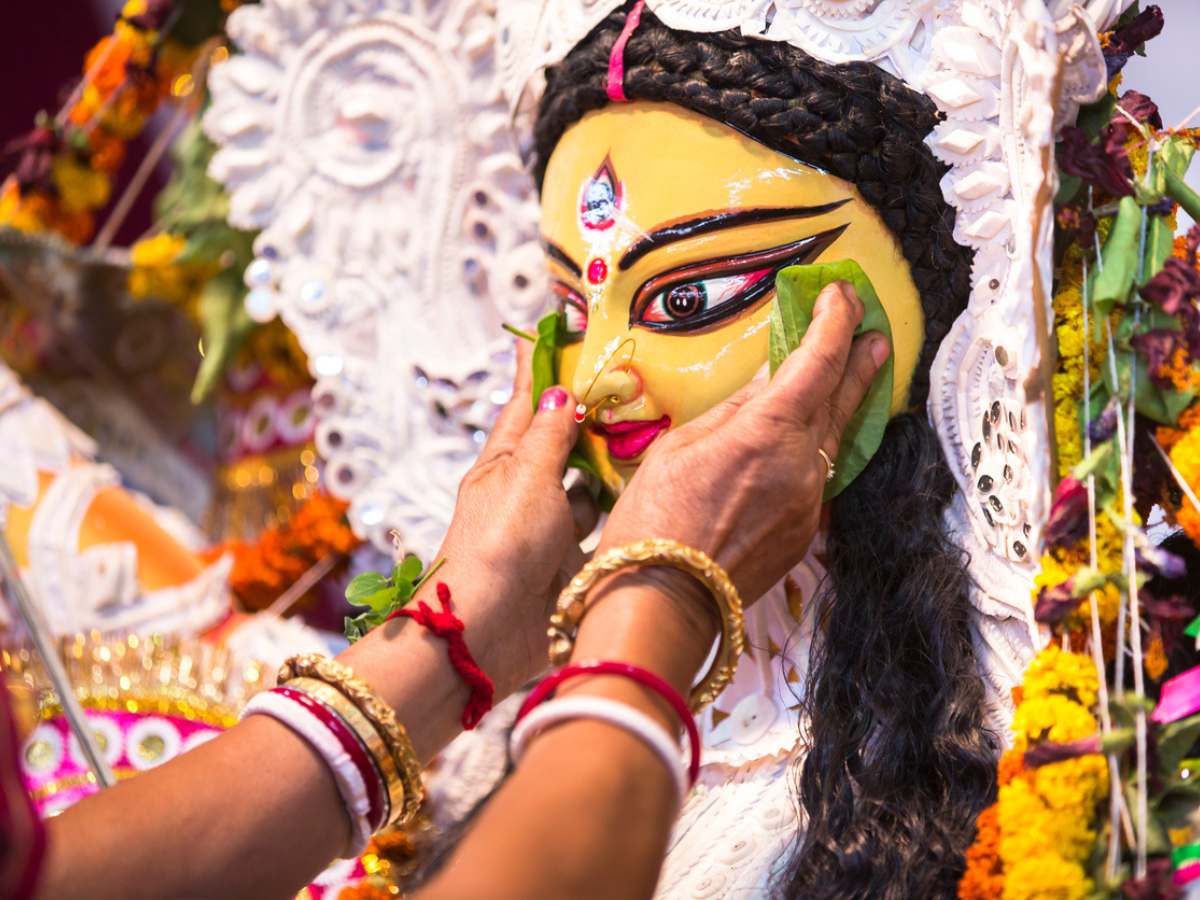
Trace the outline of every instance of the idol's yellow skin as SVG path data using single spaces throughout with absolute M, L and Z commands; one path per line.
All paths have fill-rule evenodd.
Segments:
M 767 359 L 768 321 L 773 289 L 738 310 L 736 274 L 752 270 L 762 292 L 782 258 L 759 263 L 753 255 L 824 235 L 812 248 L 799 247 L 799 264 L 853 259 L 872 281 L 890 320 L 896 357 L 892 415 L 906 409 L 908 388 L 924 341 L 924 322 L 917 291 L 896 239 L 852 185 L 772 150 L 715 121 L 670 104 L 639 101 L 614 104 L 588 114 L 565 133 L 548 163 L 542 194 L 542 235 L 551 279 L 568 312 L 566 325 L 580 338 L 563 349 L 559 378 L 588 409 L 579 446 L 618 494 L 649 447 L 612 437 L 604 429 L 635 421 L 665 423 L 654 439 L 702 414 L 748 382 Z M 693 295 L 702 288 L 709 298 L 690 318 L 692 322 L 707 308 L 705 327 L 681 331 L 669 311 L 697 309 Z M 695 228 L 718 217 L 728 227 Z M 636 245 L 636 259 L 622 259 Z

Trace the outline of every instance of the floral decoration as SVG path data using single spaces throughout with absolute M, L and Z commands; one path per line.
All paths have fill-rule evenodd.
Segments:
M 140 134 L 147 119 L 168 96 L 185 97 L 191 92 L 191 71 L 200 53 L 200 44 L 184 44 L 173 33 L 182 18 L 174 0 L 129 0 L 122 9 L 112 34 L 99 41 L 86 56 L 82 79 L 62 115 L 53 119 L 43 113 L 33 131 L 9 144 L 8 152 L 16 157 L 15 170 L 0 192 L 0 223 L 27 232 L 55 231 L 76 244 L 88 241 L 94 229 L 94 214 L 109 202 L 113 178 L 124 160 L 126 142 Z
M 255 542 L 234 541 L 219 547 L 216 552 L 232 551 L 234 562 L 231 577 L 232 589 L 250 610 L 265 609 L 312 567 L 331 554 L 345 557 L 360 545 L 361 541 L 352 532 L 345 516 L 347 505 L 318 491 L 283 524 L 266 529 Z
M 999 762 L 997 803 L 982 814 L 959 889 L 962 900 L 1101 897 L 1166 898 L 1200 875 L 1200 846 L 1188 820 L 1200 804 L 1183 759 L 1200 733 L 1200 668 L 1164 683 L 1159 707 L 1147 698 L 1147 682 L 1162 679 L 1194 609 L 1159 586 L 1185 576 L 1184 560 L 1153 542 L 1143 526 L 1155 505 L 1200 546 L 1200 519 L 1194 499 L 1200 483 L 1200 271 L 1197 265 L 1200 225 L 1176 239 L 1176 211 L 1181 207 L 1200 220 L 1200 198 L 1182 181 L 1200 137 L 1195 129 L 1165 129 L 1154 101 L 1133 90 L 1118 93 L 1123 63 L 1163 27 L 1158 8 L 1132 8 L 1101 41 L 1111 82 L 1108 96 L 1081 110 L 1075 126 L 1064 128 L 1057 158 L 1062 184 L 1056 201 L 1057 265 L 1053 308 L 1059 357 L 1052 380 L 1059 479 L 1044 532 L 1044 548 L 1034 590 L 1035 617 L 1051 641 L 1033 660 L 1015 697 L 1014 745 Z

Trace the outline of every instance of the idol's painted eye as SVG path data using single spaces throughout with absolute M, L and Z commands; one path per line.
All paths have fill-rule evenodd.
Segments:
M 753 272 L 730 276 L 694 281 L 676 285 L 655 295 L 641 313 L 639 324 L 654 325 L 681 323 L 733 300 L 742 299 L 757 286 L 761 290 L 768 275 L 774 273 L 770 267 Z M 765 286 L 770 287 L 769 281 Z
M 692 332 L 723 322 L 749 309 L 772 292 L 778 272 L 788 266 L 805 264 L 813 260 L 840 236 L 846 225 L 789 244 L 760 252 L 683 267 L 660 275 L 646 282 L 638 291 L 631 307 L 630 324 L 660 331 Z
M 551 291 L 558 297 L 558 302 L 563 335 L 568 343 L 572 343 L 581 339 L 587 327 L 588 316 L 586 303 L 578 293 L 562 282 L 552 279 L 550 283 Z

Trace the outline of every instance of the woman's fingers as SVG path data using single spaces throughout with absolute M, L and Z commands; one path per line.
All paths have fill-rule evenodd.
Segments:
M 842 379 L 849 354 L 853 332 L 863 317 L 863 307 L 850 284 L 843 282 L 833 282 L 821 291 L 814 308 L 814 318 L 799 347 L 782 364 L 768 387 L 759 398 L 759 404 L 774 414 L 784 414 L 796 424 L 806 423 L 823 407 Z
M 512 453 L 527 429 L 533 417 L 531 393 L 532 383 L 531 363 L 533 344 L 526 340 L 518 338 L 516 347 L 517 367 L 512 397 L 501 411 L 479 458 L 478 464 L 483 464 L 497 457 Z
M 872 332 L 855 339 L 852 345 L 842 379 L 835 389 L 829 401 L 828 432 L 822 447 L 833 456 L 837 454 L 843 431 L 866 396 L 877 373 L 891 351 L 890 344 L 884 336 L 877 332 Z
M 538 410 L 514 451 L 523 459 L 538 468 L 544 468 L 554 472 L 556 477 L 561 477 L 567 458 L 576 440 L 578 429 L 574 416 L 575 401 L 567 390 L 560 386 L 553 386 L 544 392 L 539 402 Z

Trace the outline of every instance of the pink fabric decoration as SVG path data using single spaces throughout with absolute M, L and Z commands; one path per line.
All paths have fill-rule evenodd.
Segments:
M 1175 885 L 1181 886 L 1200 878 L 1200 861 L 1187 864 L 1173 873 L 1173 881 Z
M 628 102 L 623 88 L 624 76 L 624 52 L 628 39 L 639 24 L 642 10 L 645 4 L 645 0 L 639 0 L 630 12 L 626 22 L 611 52 L 607 83 L 607 94 L 611 101 L 618 102 Z
M 1161 724 L 1173 722 L 1200 710 L 1200 666 L 1167 681 L 1163 686 L 1160 701 L 1151 716 L 1152 720 Z

